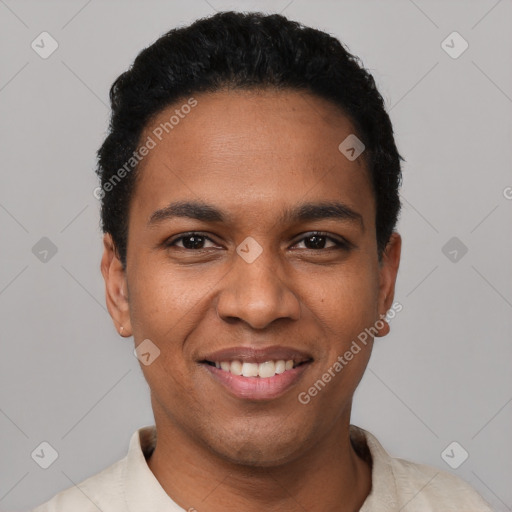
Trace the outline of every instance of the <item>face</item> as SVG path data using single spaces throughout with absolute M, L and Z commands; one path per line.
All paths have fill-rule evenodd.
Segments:
M 151 339 L 148 361 L 161 351 L 151 364 L 140 364 L 150 388 L 157 429 L 173 431 L 211 453 L 244 464 L 267 466 L 292 460 L 349 421 L 352 396 L 369 360 L 372 339 L 338 372 L 332 367 L 350 348 L 353 341 L 391 307 L 400 251 L 400 236 L 394 234 L 380 263 L 377 256 L 374 197 L 363 155 L 351 162 L 337 146 L 356 129 L 335 106 L 314 96 L 296 92 L 249 91 L 219 92 L 193 96 L 198 103 L 167 132 L 159 129 L 183 103 L 171 106 L 153 119 L 140 140 L 151 137 L 156 143 L 141 163 L 130 210 L 126 272 L 115 255 L 110 236 L 106 235 L 102 269 L 107 285 L 107 304 L 117 327 L 123 326 L 123 336 L 133 335 L 136 345 Z M 331 367 L 332 378 L 305 403 L 304 395 Z

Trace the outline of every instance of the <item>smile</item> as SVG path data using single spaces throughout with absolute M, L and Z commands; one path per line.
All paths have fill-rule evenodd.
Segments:
M 305 371 L 310 367 L 313 360 L 311 354 L 289 347 L 275 346 L 263 348 L 249 347 L 240 347 L 226 348 L 200 357 L 197 361 L 208 373 L 213 380 L 214 384 L 219 386 L 231 396 L 240 399 L 258 401 L 275 399 L 283 395 L 300 381 Z
M 286 360 L 270 360 L 262 363 L 250 362 L 243 362 L 239 360 L 216 362 L 207 361 L 208 364 L 236 376 L 251 377 L 256 377 L 264 379 L 270 378 L 284 373 L 304 363 L 302 362 L 295 363 L 292 359 Z

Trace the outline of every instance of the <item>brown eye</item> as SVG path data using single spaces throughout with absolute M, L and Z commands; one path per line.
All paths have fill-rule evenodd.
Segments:
M 172 240 L 166 243 L 166 247 L 177 247 L 189 250 L 196 250 L 205 249 L 204 244 L 208 241 L 212 240 L 206 236 L 199 233 L 188 233 Z M 177 245 L 180 241 L 182 245 Z
M 341 240 L 328 236 L 326 233 L 316 232 L 310 234 L 299 241 L 299 243 L 304 243 L 306 249 L 314 250 L 331 249 L 335 248 L 345 249 L 349 249 L 349 244 Z M 326 246 L 330 241 L 331 245 L 326 247 Z
M 181 239 L 183 243 L 183 246 L 187 249 L 198 249 L 203 248 L 203 246 L 205 241 L 205 237 L 201 236 L 193 235 L 185 237 Z
M 327 237 L 319 235 L 311 235 L 313 236 L 305 237 L 304 241 L 306 248 L 311 249 L 324 249 L 328 239 Z

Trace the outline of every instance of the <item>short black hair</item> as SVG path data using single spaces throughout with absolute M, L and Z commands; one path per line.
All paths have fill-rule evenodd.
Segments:
M 325 32 L 308 27 L 277 14 L 245 13 L 226 11 L 196 21 L 189 26 L 172 29 L 138 54 L 132 65 L 115 80 L 110 90 L 111 116 L 108 135 L 98 151 L 98 166 L 96 172 L 100 178 L 101 188 L 96 189 L 101 200 L 101 221 L 103 232 L 111 234 L 119 258 L 125 269 L 127 244 L 129 209 L 136 182 L 137 161 L 133 156 L 140 143 L 141 135 L 151 118 L 172 104 L 195 93 L 219 91 L 224 88 L 255 89 L 267 88 L 308 92 L 333 103 L 348 116 L 365 147 L 364 155 L 370 175 L 376 203 L 376 233 L 379 261 L 395 227 L 400 210 L 401 160 L 394 139 L 392 125 L 372 75 L 364 68 L 359 59 L 350 53 L 339 40 Z

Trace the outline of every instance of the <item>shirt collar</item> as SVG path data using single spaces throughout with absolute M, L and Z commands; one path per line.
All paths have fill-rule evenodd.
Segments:
M 394 512 L 399 509 L 398 502 L 398 495 L 392 465 L 392 459 L 374 435 L 364 429 L 350 424 L 350 437 L 356 451 L 364 453 L 365 450 L 369 452 L 371 459 L 371 467 L 372 485 L 370 493 L 367 497 L 362 506 L 359 512 L 371 512 L 377 510 L 380 512 Z
M 181 512 L 184 510 L 176 504 L 166 493 L 150 469 L 146 461 L 146 457 L 151 453 L 154 448 L 156 440 L 156 431 L 154 426 L 146 426 L 136 431 L 131 437 L 123 481 L 124 481 L 124 491 L 127 509 L 131 512 L 139 512 L 151 510 L 157 510 L 160 512 Z

